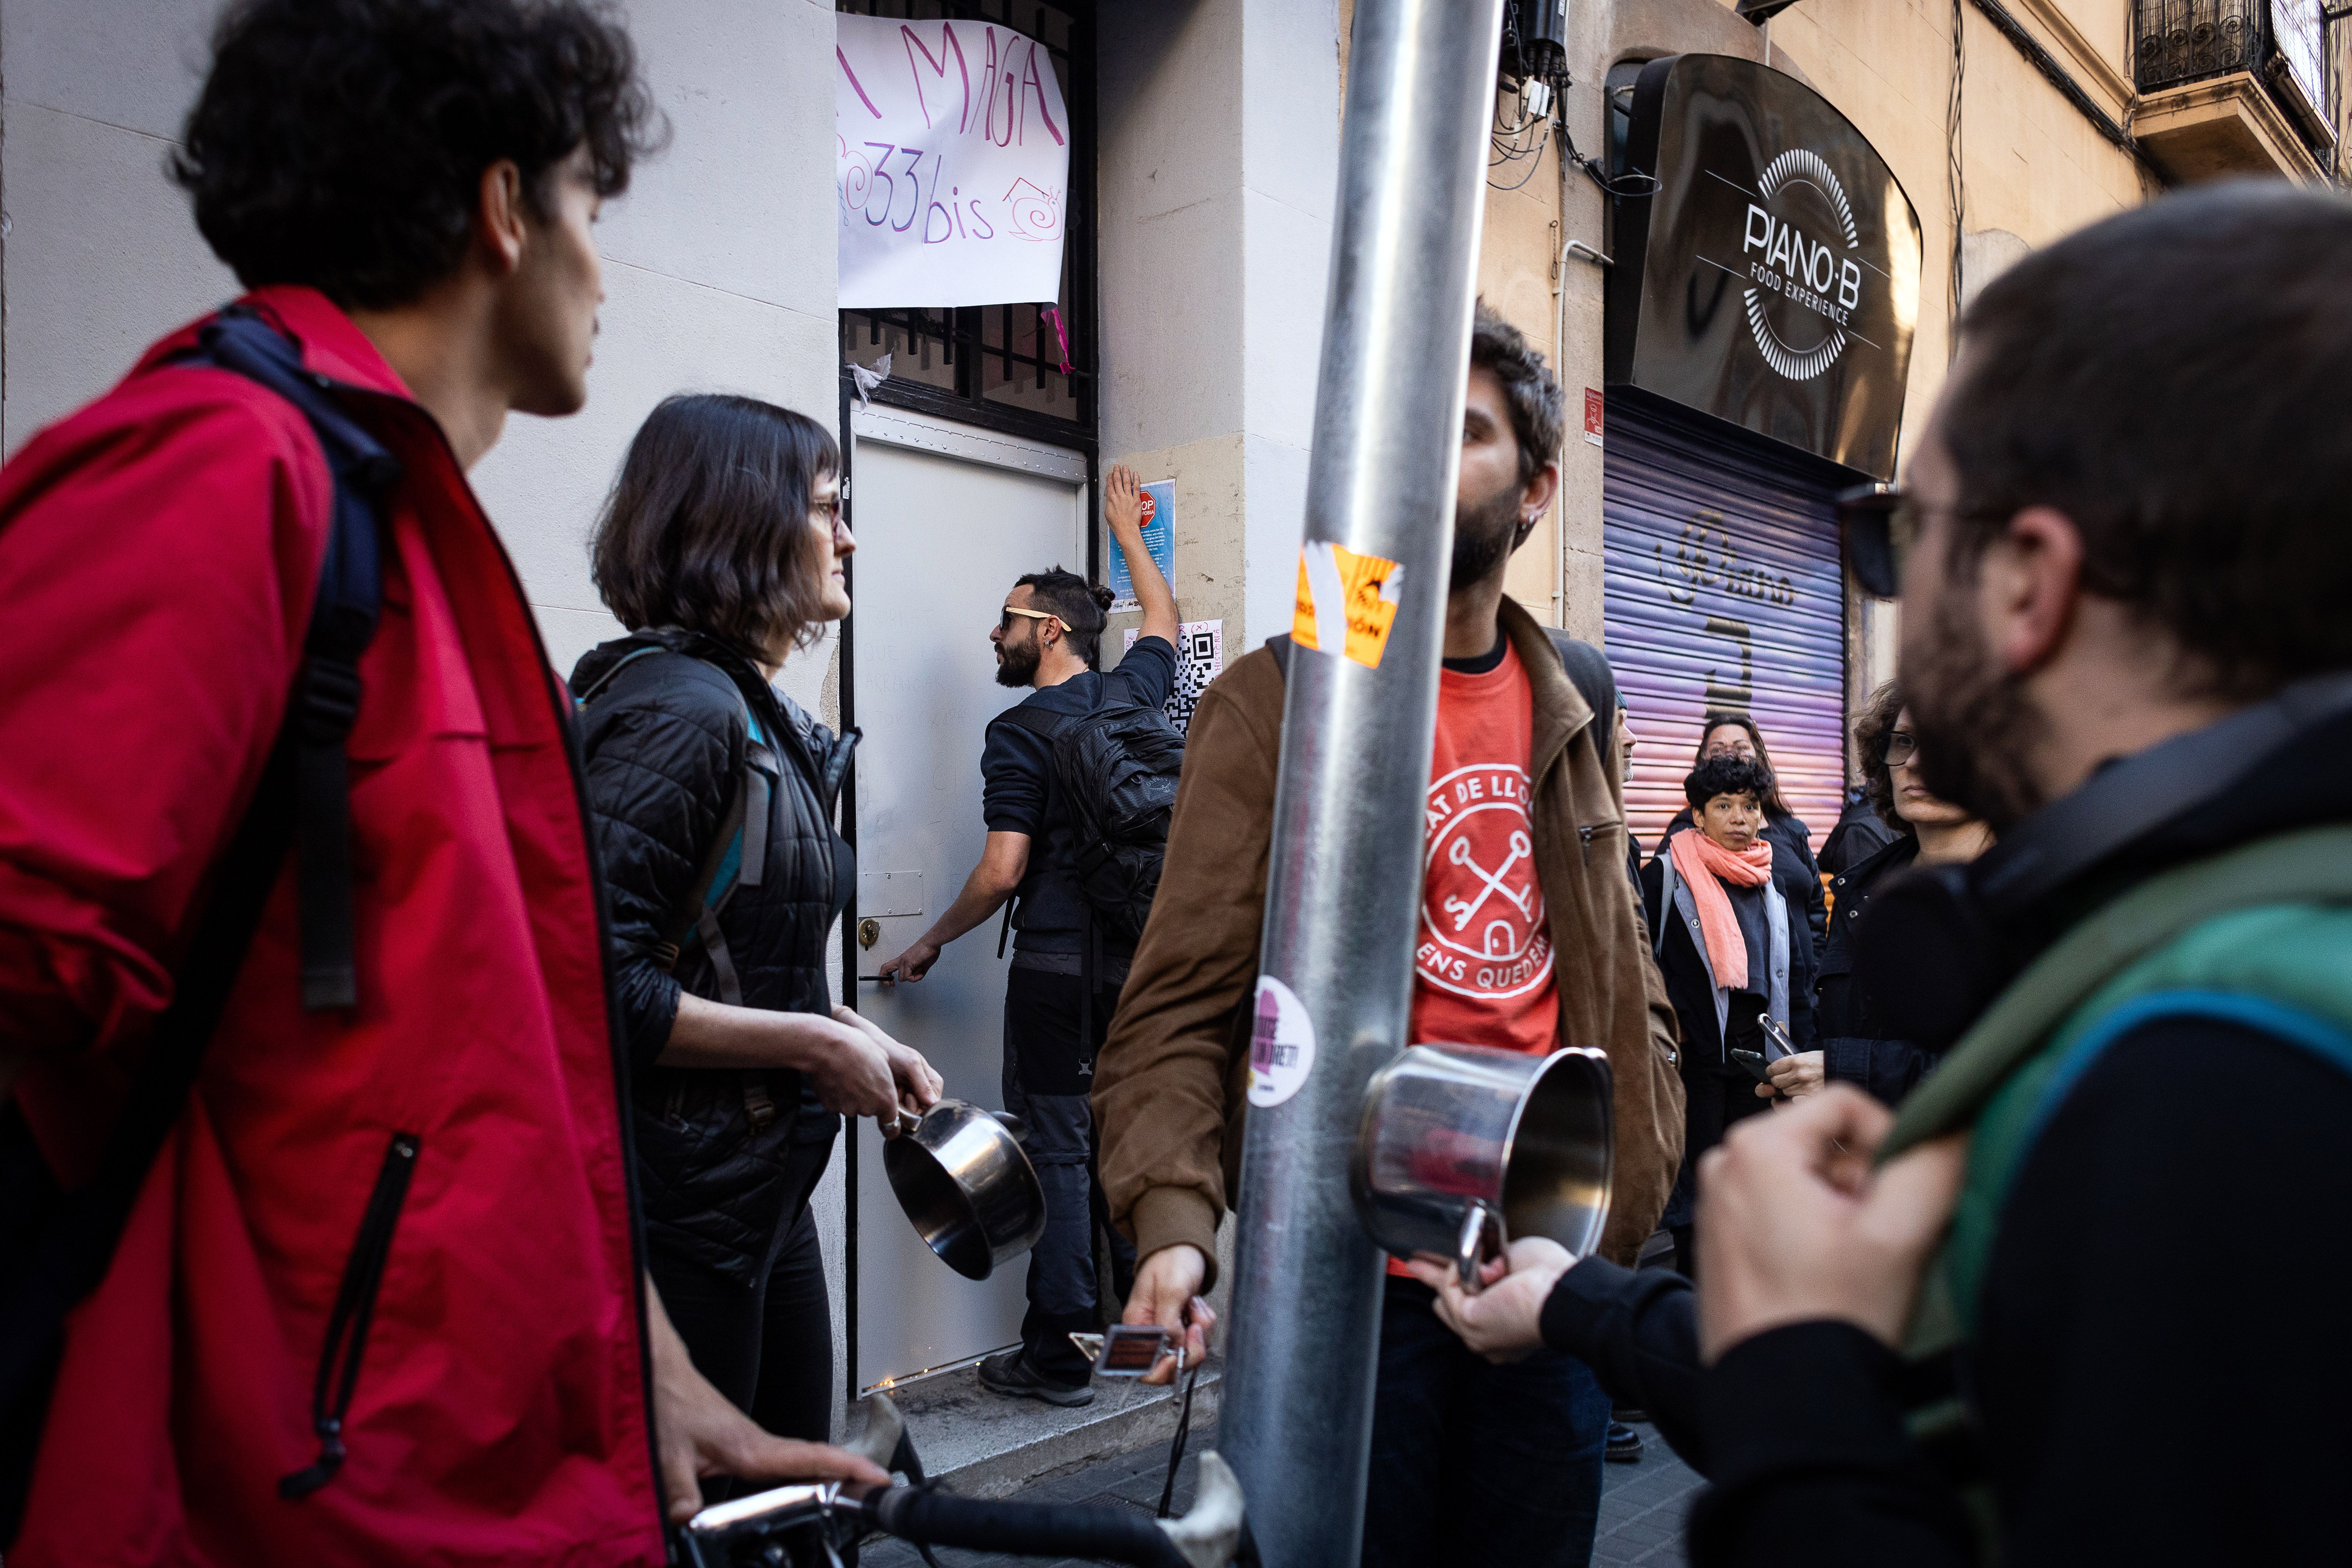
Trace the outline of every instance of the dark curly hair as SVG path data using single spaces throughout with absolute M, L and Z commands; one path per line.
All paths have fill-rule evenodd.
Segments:
M 1883 823 L 1897 834 L 1916 837 L 1916 830 L 1895 809 L 1891 769 L 1885 760 L 1885 745 L 1906 704 L 1904 695 L 1897 681 L 1887 681 L 1871 693 L 1854 723 L 1853 737 L 1863 773 L 1864 795 Z
M 1111 590 L 1057 565 L 1048 572 L 1022 574 L 1014 585 L 1031 587 L 1034 606 L 1055 615 L 1064 626 L 1067 647 L 1091 668 L 1097 667 L 1100 637 L 1107 625 L 1108 611 L 1116 599 Z
M 752 398 L 724 395 L 675 395 L 659 403 L 634 438 L 618 479 L 596 521 L 590 543 L 593 581 L 606 606 L 630 629 L 675 626 L 707 635 L 760 662 L 772 659 L 787 646 L 806 647 L 821 633 L 823 595 L 831 558 L 820 531 L 809 523 L 812 489 L 841 467 L 833 434 L 806 416 Z
M 1518 451 L 1519 479 L 1523 486 L 1543 465 L 1558 459 L 1564 437 L 1564 395 L 1541 353 L 1533 347 L 1519 330 L 1480 300 L 1475 308 L 1470 365 L 1495 373 L 1504 388 Z
M 458 267 L 472 231 L 483 171 L 510 158 L 520 169 L 526 200 L 538 217 L 549 215 L 547 180 L 553 167 L 584 146 L 597 193 L 609 197 L 626 188 L 633 161 L 659 145 L 667 127 L 639 76 L 632 40 L 611 12 L 587 0 L 243 0 L 226 12 L 213 37 L 213 65 L 168 170 L 192 195 L 199 230 L 245 286 L 309 284 L 346 308 L 385 309 L 411 302 Z
M 1707 802 L 1718 795 L 1746 793 L 1754 796 L 1760 805 L 1774 789 L 1774 780 L 1769 770 L 1755 761 L 1731 757 L 1717 757 L 1701 763 L 1684 781 L 1686 800 L 1695 814 L 1703 812 Z

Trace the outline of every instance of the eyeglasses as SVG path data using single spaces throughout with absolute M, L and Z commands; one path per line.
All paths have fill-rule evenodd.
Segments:
M 1834 505 L 1845 544 L 1845 553 L 1859 586 L 1870 596 L 1888 601 L 1898 597 L 1905 564 L 1924 526 L 1925 511 L 1905 488 L 1883 483 L 1873 483 L 1849 489 L 1836 495 Z
M 1918 748 L 1916 737 L 1907 731 L 1895 731 L 1886 735 L 1882 751 L 1883 762 L 1891 768 L 1905 765 L 1916 756 Z
M 1012 628 L 1013 617 L 1018 616 L 1025 618 L 1056 623 L 1066 632 L 1066 624 L 1060 621 L 1060 617 L 1050 613 L 1036 611 L 1005 605 L 1003 608 L 999 628 L 1000 632 L 1009 632 Z

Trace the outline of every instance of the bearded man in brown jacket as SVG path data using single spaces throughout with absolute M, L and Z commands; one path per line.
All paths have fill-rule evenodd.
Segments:
M 1683 1110 L 1675 1022 L 1626 871 L 1621 755 L 1612 744 L 1614 711 L 1595 711 L 1565 661 L 1606 669 L 1592 649 L 1553 637 L 1502 591 L 1507 563 L 1557 494 L 1563 396 L 1539 353 L 1481 303 L 1474 327 L 1435 743 L 1412 1017 L 1413 1037 L 1547 1053 L 1565 1046 L 1603 1049 L 1614 1069 L 1615 1201 L 1601 1249 L 1629 1266 L 1661 1215 L 1681 1157 Z M 1192 722 L 1162 880 L 1094 1079 L 1101 1176 L 1113 1217 L 1141 1259 L 1125 1318 L 1183 1334 L 1191 1362 L 1204 1354 L 1217 1226 L 1235 1191 L 1286 682 L 1274 649 L 1247 654 L 1204 693 Z M 1590 1557 L 1610 1402 L 1581 1362 L 1547 1351 L 1504 1369 L 1472 1355 L 1436 1319 L 1430 1290 L 1391 1264 L 1384 1308 L 1363 1561 L 1367 1565 L 1440 1561 L 1440 1499 L 1472 1507 L 1493 1561 L 1580 1566 Z

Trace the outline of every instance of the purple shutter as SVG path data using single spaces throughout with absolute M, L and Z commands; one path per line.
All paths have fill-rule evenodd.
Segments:
M 1666 824 L 1685 805 L 1681 782 L 1693 763 L 1703 713 L 1713 708 L 1748 711 L 1763 732 L 1784 799 L 1811 830 L 1816 850 L 1839 816 L 1844 780 L 1844 589 L 1832 495 L 1855 477 L 1746 434 L 1612 388 L 1603 468 L 1605 647 L 1626 700 L 1637 744 L 1625 788 L 1631 830 L 1654 855 Z

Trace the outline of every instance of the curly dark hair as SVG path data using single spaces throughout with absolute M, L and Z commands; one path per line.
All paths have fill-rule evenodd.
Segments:
M 1748 794 L 1756 798 L 1759 805 L 1773 790 L 1773 778 L 1769 770 L 1755 761 L 1731 757 L 1718 757 L 1703 763 L 1684 780 L 1685 797 L 1695 814 L 1701 813 L 1709 800 L 1727 794 Z
M 213 37 L 213 66 L 168 166 L 171 176 L 192 195 L 199 230 L 245 286 L 309 284 L 346 308 L 386 309 L 411 302 L 457 268 L 471 236 L 482 172 L 503 158 L 516 162 L 534 216 L 548 216 L 548 179 L 553 167 L 584 146 L 599 195 L 624 191 L 634 160 L 660 145 L 667 127 L 639 75 L 633 43 L 614 14 L 590 0 L 243 0 L 226 12 Z
M 785 647 L 807 647 L 822 631 L 822 599 L 831 559 L 821 532 L 809 522 L 813 488 L 840 469 L 839 451 L 832 433 L 808 416 L 753 398 L 723 395 L 675 395 L 657 405 L 632 441 L 623 469 L 595 523 L 590 543 L 593 581 L 607 607 L 630 629 L 675 626 L 707 635 L 758 661 L 772 660 Z
M 1091 668 L 1097 667 L 1100 637 L 1107 626 L 1108 611 L 1116 599 L 1111 590 L 1057 565 L 1049 571 L 1021 575 L 1013 585 L 1031 587 L 1033 605 L 1055 616 L 1063 625 L 1067 647 Z
M 1885 760 L 1885 745 L 1906 704 L 1899 682 L 1889 680 L 1872 692 L 1856 719 L 1853 732 L 1863 772 L 1863 786 L 1865 798 L 1883 823 L 1897 834 L 1915 837 L 1917 830 L 1896 812 L 1891 770 Z
M 1565 396 L 1541 353 L 1531 346 L 1518 329 L 1479 300 L 1475 311 L 1469 363 L 1493 372 L 1503 385 L 1518 450 L 1519 480 L 1523 486 L 1542 466 L 1557 459 L 1562 447 Z
M 1705 763 L 1705 747 L 1717 730 L 1728 726 L 1741 728 L 1747 734 L 1765 778 L 1765 793 L 1759 798 L 1769 821 L 1794 816 L 1778 789 L 1766 742 L 1755 720 L 1747 712 L 1709 709 L 1703 716 L 1698 744 L 1694 756 L 1695 764 Z

